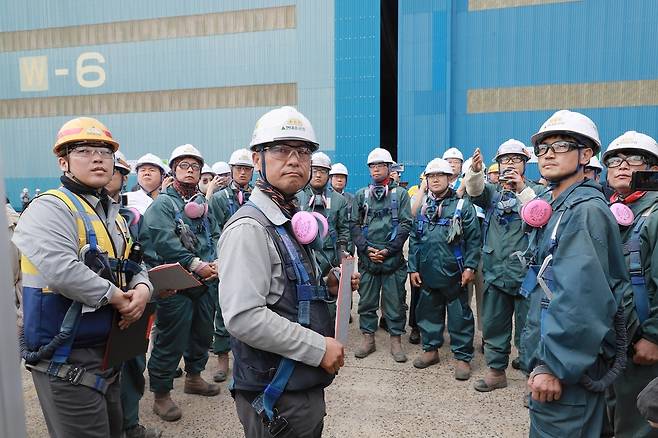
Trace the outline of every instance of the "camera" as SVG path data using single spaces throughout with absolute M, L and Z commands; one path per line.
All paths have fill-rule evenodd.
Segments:
M 507 182 L 510 178 L 511 174 L 514 173 L 515 169 L 511 168 L 507 168 L 502 170 L 499 177 L 499 182 L 502 183 Z
M 631 179 L 631 189 L 635 191 L 658 191 L 658 171 L 645 170 L 643 171 L 633 171 Z

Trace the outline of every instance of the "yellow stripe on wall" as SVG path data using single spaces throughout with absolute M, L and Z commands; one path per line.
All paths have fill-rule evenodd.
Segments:
M 469 0 L 468 7 L 468 11 L 476 11 L 492 9 L 510 8 L 528 6 L 533 6 L 558 3 L 564 3 L 579 2 L 583 0 Z
M 467 90 L 467 112 L 472 114 L 481 113 L 509 112 L 545 110 L 568 108 L 600 108 L 621 107 L 658 106 L 658 80 L 641 80 L 639 81 L 628 81 L 546 85 L 520 87 L 478 89 Z

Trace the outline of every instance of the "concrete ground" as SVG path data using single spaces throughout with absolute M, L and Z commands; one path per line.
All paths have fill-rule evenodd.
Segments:
M 421 353 L 420 347 L 408 343 L 407 336 L 403 336 L 403 345 L 409 355 L 409 362 L 402 364 L 395 363 L 388 351 L 388 335 L 381 329 L 376 333 L 377 351 L 365 359 L 355 359 L 353 353 L 359 341 L 358 318 L 354 306 L 354 322 L 350 327 L 350 339 L 346 351 L 346 361 L 332 385 L 326 390 L 327 412 L 324 437 L 524 437 L 528 435 L 528 412 L 522 405 L 525 383 L 524 375 L 510 367 L 508 371 L 509 387 L 489 393 L 478 393 L 472 387 L 474 380 L 482 376 L 486 368 L 480 351 L 481 333 L 476 334 L 476 355 L 473 362 L 473 378 L 463 383 L 453 378 L 454 361 L 447 342 L 440 350 L 441 363 L 423 370 L 414 369 L 412 360 Z M 208 398 L 183 394 L 183 378 L 176 380 L 173 396 L 183 411 L 182 419 L 174 423 L 162 422 L 151 410 L 153 398 L 150 392 L 146 393 L 141 403 L 141 423 L 165 430 L 164 437 L 241 437 L 243 433 L 235 411 L 234 404 L 224 382 L 220 396 Z M 47 431 L 29 372 L 23 372 L 23 384 L 29 437 L 48 437 Z M 216 368 L 216 363 L 211 356 L 204 378 L 210 379 Z

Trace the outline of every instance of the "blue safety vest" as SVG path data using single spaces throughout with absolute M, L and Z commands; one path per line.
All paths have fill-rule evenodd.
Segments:
M 368 201 L 372 188 L 370 187 L 364 192 L 364 210 L 363 221 L 361 226 L 362 234 L 367 241 L 368 229 L 369 224 L 373 218 L 377 218 L 385 216 L 390 212 L 391 216 L 391 236 L 389 241 L 394 241 L 397 235 L 399 224 L 399 204 L 397 191 L 397 187 L 390 190 L 390 208 L 386 208 L 374 211 L 370 211 Z
M 459 199 L 454 213 L 452 218 L 440 218 L 434 223 L 439 226 L 448 226 L 452 225 L 454 221 L 461 221 L 462 213 L 464 203 L 464 199 Z M 463 245 L 463 238 L 458 242 L 454 242 L 450 245 L 458 265 L 460 272 L 464 272 L 464 261 L 463 254 L 464 250 Z M 427 215 L 421 212 L 417 216 L 417 234 L 421 238 L 428 226 L 431 222 Z

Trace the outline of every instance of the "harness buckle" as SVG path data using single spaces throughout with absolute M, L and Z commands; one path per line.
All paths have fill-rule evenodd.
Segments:
M 65 375 L 64 379 L 73 385 L 77 385 L 81 383 L 82 378 L 86 371 L 86 368 L 82 367 L 75 366 L 71 366 Z
M 278 412 L 275 408 L 273 411 L 274 414 L 272 420 L 266 423 L 268 431 L 272 437 L 276 437 L 282 434 L 288 430 L 289 424 L 288 420 L 284 417 L 278 415 Z

